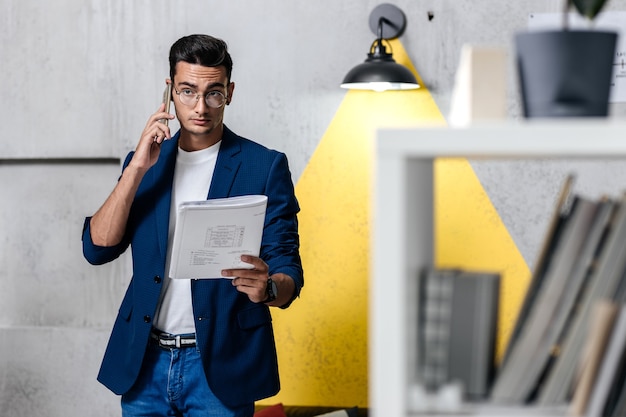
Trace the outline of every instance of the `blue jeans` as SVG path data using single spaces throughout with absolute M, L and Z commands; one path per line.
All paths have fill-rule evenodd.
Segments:
M 254 403 L 234 409 L 225 406 L 211 391 L 206 380 L 198 347 L 175 348 L 168 350 L 159 347 L 151 342 L 148 346 L 139 376 L 132 389 L 121 397 L 122 417 L 159 416 L 196 417 L 252 417 L 254 412 Z

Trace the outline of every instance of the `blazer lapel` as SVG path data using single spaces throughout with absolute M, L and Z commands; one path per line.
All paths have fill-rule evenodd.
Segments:
M 237 136 L 224 125 L 224 132 L 212 180 L 207 199 L 222 198 L 230 196 L 235 177 L 241 164 L 241 146 Z
M 161 154 L 159 159 L 152 170 L 152 177 L 153 185 L 156 190 L 164 190 L 156 195 L 155 208 L 156 218 L 157 238 L 161 254 L 165 259 L 167 252 L 170 211 L 174 173 L 178 144 L 179 132 L 171 139 L 164 142 L 161 146 Z

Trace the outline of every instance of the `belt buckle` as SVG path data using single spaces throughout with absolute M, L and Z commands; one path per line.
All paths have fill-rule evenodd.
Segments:
M 175 341 L 175 347 L 177 348 L 181 348 L 181 337 L 180 335 L 176 335 L 174 339 Z

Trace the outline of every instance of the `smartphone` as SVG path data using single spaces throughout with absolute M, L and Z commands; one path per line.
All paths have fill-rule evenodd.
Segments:
M 170 109 L 170 105 L 172 97 L 172 83 L 167 83 L 166 87 L 163 94 L 163 98 L 162 100 L 165 105 L 165 112 L 169 113 Z M 167 127 L 169 120 L 170 119 L 161 119 L 162 124 L 163 122 Z

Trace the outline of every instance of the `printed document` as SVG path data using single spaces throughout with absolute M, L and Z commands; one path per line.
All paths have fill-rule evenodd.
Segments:
M 199 279 L 224 278 L 221 274 L 222 269 L 242 268 L 251 269 L 253 265 L 240 261 L 241 254 L 259 256 L 267 203 L 267 195 L 248 195 L 244 196 L 199 201 L 185 202 L 179 205 L 173 242 L 169 273 L 170 277 L 180 279 Z

